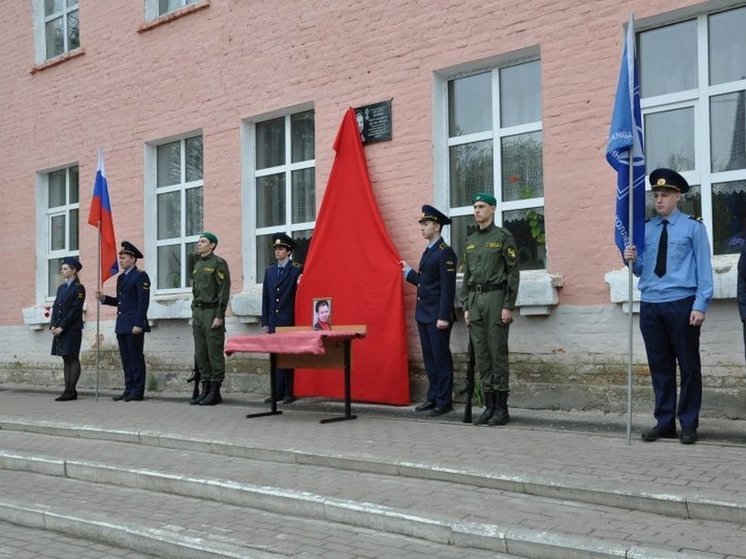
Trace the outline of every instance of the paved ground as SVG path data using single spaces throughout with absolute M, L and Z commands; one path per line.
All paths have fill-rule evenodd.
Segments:
M 152 398 L 142 402 L 113 402 L 103 393 L 97 402 L 89 393 L 77 402 L 55 403 L 52 394 L 17 390 L 0 390 L 0 483 L 4 488 L 0 506 L 27 514 L 47 506 L 48 528 L 73 505 L 87 528 L 77 531 L 81 548 L 97 545 L 90 536 L 103 518 L 123 517 L 132 531 L 154 529 L 222 544 L 213 556 L 376 557 L 684 557 L 733 558 L 746 556 L 746 421 L 703 421 L 700 444 L 685 447 L 676 441 L 639 442 L 639 428 L 649 425 L 647 416 L 634 416 L 635 433 L 631 446 L 627 444 L 624 416 L 513 410 L 514 422 L 504 429 L 462 425 L 459 412 L 430 421 L 407 409 L 354 405 L 358 420 L 320 425 L 318 419 L 341 413 L 340 404 L 300 400 L 280 416 L 246 419 L 244 414 L 267 407 L 257 402 L 229 398 L 227 404 L 210 408 L 191 407 L 179 398 Z M 24 541 L 15 530 L 0 533 L 0 553 Z M 114 547 L 99 557 L 146 557 Z M 62 480 L 34 473 L 59 466 Z M 50 539 L 48 549 L 70 544 L 68 536 Z M 158 556 L 172 556 L 158 547 L 137 549 Z M 36 543 L 38 529 L 18 528 Z M 130 540 L 120 535 L 107 541 L 127 545 Z M 253 555 L 230 553 L 251 546 Z M 218 537 L 210 526 L 225 530 Z M 285 533 L 276 526 L 290 524 Z M 446 542 L 439 534 L 447 527 Z

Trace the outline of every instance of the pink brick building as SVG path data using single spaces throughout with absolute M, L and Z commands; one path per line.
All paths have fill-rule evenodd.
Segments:
M 746 216 L 746 37 L 746 8 L 742 2 L 676 0 L 616 2 L 427 2 L 156 0 L 81 3 L 76 0 L 25 0 L 5 5 L 0 76 L 3 178 L 0 190 L 6 278 L 0 305 L 0 381 L 28 380 L 59 365 L 49 354 L 45 309 L 51 303 L 59 257 L 78 253 L 89 295 L 95 290 L 96 230 L 86 224 L 99 145 L 104 149 L 117 235 L 142 247 L 154 287 L 150 316 L 155 326 L 145 345 L 151 372 L 186 370 L 192 360 L 185 256 L 203 228 L 220 236 L 219 254 L 229 261 L 234 278 L 229 332 L 255 332 L 269 235 L 280 230 L 309 239 L 333 158 L 332 142 L 345 109 L 392 99 L 393 139 L 365 147 L 375 194 L 392 239 L 404 258 L 415 263 L 423 247 L 416 221 L 421 203 L 433 203 L 456 219 L 449 240 L 460 251 L 470 218 L 470 193 L 492 189 L 500 201 L 498 217 L 518 237 L 522 264 L 520 315 L 511 331 L 516 405 L 618 408 L 623 395 L 626 352 L 626 272 L 613 242 L 614 176 L 604 156 L 626 22 L 633 11 L 637 22 L 648 167 L 673 166 L 695 186 L 683 209 L 702 216 L 712 239 L 716 294 L 702 337 L 707 410 L 737 415 L 743 412 L 743 347 L 735 302 L 735 268 Z M 650 403 L 642 338 L 635 327 L 635 372 L 643 409 Z M 421 367 L 414 323 L 408 325 L 415 396 Z M 102 346 L 114 348 L 112 310 L 102 310 Z M 458 324 L 452 343 L 455 352 L 466 350 L 463 326 Z M 88 327 L 83 352 L 91 354 L 96 332 Z M 95 300 L 88 296 L 88 325 L 95 323 Z M 414 292 L 407 289 L 409 310 L 414 307 Z

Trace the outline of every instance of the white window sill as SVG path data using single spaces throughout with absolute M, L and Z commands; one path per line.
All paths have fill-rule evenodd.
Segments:
M 520 283 L 515 307 L 520 310 L 520 314 L 524 316 L 547 316 L 551 314 L 552 308 L 558 305 L 559 301 L 558 288 L 563 287 L 563 278 L 561 274 L 555 274 L 542 270 L 520 271 Z M 460 294 L 462 279 L 460 276 L 457 283 L 457 292 Z M 457 307 L 461 306 L 457 300 Z
M 39 330 L 48 329 L 50 325 L 53 304 L 50 302 L 22 309 L 23 320 L 25 325 L 31 330 Z M 84 302 L 83 311 L 84 321 L 87 314 L 88 304 Z

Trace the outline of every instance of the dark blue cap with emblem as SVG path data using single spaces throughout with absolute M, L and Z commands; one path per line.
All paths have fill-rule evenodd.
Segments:
M 438 223 L 442 226 L 451 224 L 452 222 L 450 218 L 432 206 L 430 205 L 422 205 L 422 214 L 419 220 L 420 224 L 421 222 L 429 220 Z
M 82 269 L 82 265 L 79 260 L 75 257 L 72 256 L 62 257 L 62 264 L 68 265 L 68 266 L 76 269 L 76 271 L 80 271 Z
M 274 247 L 284 247 L 291 251 L 295 249 L 296 244 L 291 237 L 284 233 L 275 233 L 272 237 Z
M 689 184 L 680 174 L 670 169 L 664 168 L 658 168 L 651 172 L 649 179 L 652 190 L 665 188 L 677 191 L 683 194 L 689 191 Z
M 121 249 L 118 254 L 128 254 L 138 259 L 143 258 L 143 254 L 131 243 L 128 241 L 123 241 L 121 244 Z

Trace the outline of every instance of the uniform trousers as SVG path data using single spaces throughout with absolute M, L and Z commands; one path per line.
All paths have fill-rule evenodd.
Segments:
M 453 362 L 449 345 L 450 341 L 451 327 L 443 329 L 438 329 L 435 323 L 425 323 L 417 322 L 417 326 L 421 344 L 424 365 L 429 384 L 426 401 L 435 402 L 439 407 L 452 405 L 453 379 Z
M 484 391 L 509 391 L 509 351 L 508 347 L 509 325 L 503 324 L 501 319 L 505 298 L 505 290 L 498 290 L 487 292 L 471 294 L 471 301 L 469 307 L 469 327 L 470 337 L 474 348 L 476 365 L 479 371 Z
M 675 420 L 677 414 L 682 428 L 696 429 L 699 424 L 699 414 L 702 397 L 701 363 L 699 350 L 700 328 L 688 324 L 695 297 L 691 297 L 681 300 L 662 303 L 642 302 L 640 310 L 640 327 L 646 349 L 655 398 L 655 416 L 658 426 L 667 429 L 675 428 Z M 676 371 L 677 361 L 680 370 L 681 382 L 678 406 L 677 411 L 677 392 Z
M 192 323 L 195 352 L 195 363 L 200 373 L 201 381 L 210 381 L 222 383 L 225 377 L 225 358 L 224 353 L 225 331 L 224 325 L 217 328 L 211 328 L 217 313 L 217 308 L 193 308 Z
M 144 342 L 145 336 L 143 332 L 139 334 L 117 334 L 117 338 L 124 374 L 125 385 L 124 394 L 136 398 L 142 398 L 144 395 L 145 386 L 146 366 L 144 356 Z

